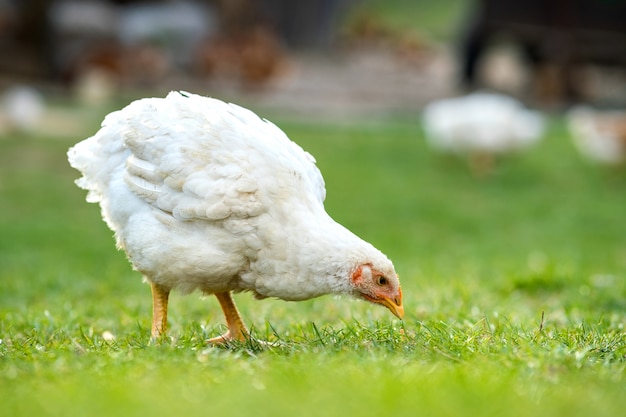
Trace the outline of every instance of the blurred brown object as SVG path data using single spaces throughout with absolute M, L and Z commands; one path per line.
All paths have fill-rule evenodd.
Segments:
M 240 81 L 247 87 L 257 87 L 283 72 L 287 65 L 287 54 L 278 39 L 266 27 L 258 26 L 248 30 L 242 30 L 229 34 L 223 34 L 209 39 L 199 47 L 196 56 L 196 72 L 204 77 L 223 78 Z
M 4 2 L 0 2 L 0 39 L 4 39 L 14 33 L 17 28 L 18 22 L 18 17 L 15 9 L 10 2 L 2 1 Z
M 0 84 L 16 80 L 59 83 L 74 90 L 87 86 L 88 95 L 101 96 L 105 88 L 151 86 L 183 76 L 226 77 L 248 87 L 261 85 L 285 70 L 289 52 L 296 50 L 323 50 L 329 48 L 338 30 L 341 15 L 354 0 L 295 1 L 288 0 L 30 0 L 0 2 L 0 54 L 11 59 L 0 60 Z
M 228 79 L 242 82 L 245 87 L 258 87 L 275 77 L 283 74 L 289 66 L 288 54 L 294 50 L 311 50 L 328 48 L 333 41 L 338 17 L 347 7 L 351 0 L 303 1 L 281 0 L 216 0 L 220 24 L 218 36 L 206 39 L 199 48 L 195 66 L 196 72 L 203 76 L 218 79 Z
M 402 61 L 419 65 L 423 63 L 430 58 L 433 51 L 433 47 L 429 39 L 419 33 L 396 28 L 387 24 L 381 19 L 374 15 L 370 14 L 364 14 L 356 18 L 347 28 L 343 36 L 342 41 L 351 47 L 366 49 L 377 48 L 392 51 L 394 55 Z

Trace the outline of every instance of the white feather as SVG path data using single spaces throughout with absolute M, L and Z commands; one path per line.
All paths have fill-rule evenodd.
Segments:
M 569 110 L 566 115 L 567 124 L 575 146 L 583 156 L 597 163 L 613 165 L 621 163 L 626 159 L 626 114 L 625 110 L 599 111 L 587 106 L 578 106 Z

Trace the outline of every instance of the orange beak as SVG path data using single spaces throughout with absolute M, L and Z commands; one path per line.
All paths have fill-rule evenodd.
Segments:
M 402 304 L 402 292 L 400 288 L 396 297 L 392 298 L 383 296 L 373 297 L 366 294 L 361 294 L 361 297 L 368 301 L 373 303 L 380 304 L 388 308 L 394 315 L 400 319 L 402 319 L 404 315 L 404 308 Z
M 400 288 L 397 296 L 393 299 L 388 298 L 384 297 L 378 302 L 388 308 L 394 315 L 400 319 L 404 318 L 404 308 L 402 304 L 402 292 Z

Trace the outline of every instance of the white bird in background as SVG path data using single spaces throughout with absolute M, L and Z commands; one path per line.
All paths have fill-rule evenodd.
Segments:
M 566 113 L 566 120 L 574 145 L 583 156 L 595 162 L 610 165 L 616 165 L 622 163 L 626 160 L 626 110 L 599 111 L 587 106 L 576 106 Z
M 487 173 L 492 167 L 495 156 L 521 151 L 536 143 L 542 136 L 544 129 L 544 118 L 537 112 L 526 109 L 518 100 L 505 95 L 489 93 L 474 93 L 465 96 L 438 100 L 428 103 L 423 112 L 423 123 L 427 141 L 434 148 L 442 152 L 451 153 L 469 157 L 473 169 L 479 174 Z
M 252 291 L 258 298 L 275 297 L 287 300 L 303 300 L 327 294 L 346 294 L 388 307 L 400 319 L 404 313 L 400 283 L 391 261 L 378 250 L 337 223 L 324 211 L 325 183 L 313 157 L 293 142 L 277 127 L 246 109 L 214 99 L 182 92 L 172 92 L 165 98 L 149 98 L 135 101 L 123 109 L 108 115 L 96 135 L 77 144 L 67 152 L 70 164 L 84 174 L 76 183 L 89 191 L 87 201 L 100 203 L 104 220 L 115 233 L 118 247 L 124 249 L 135 269 L 141 272 L 152 287 L 153 303 L 152 338 L 162 336 L 166 329 L 168 295 L 173 288 L 186 293 L 196 290 L 217 296 L 225 316 L 229 332 L 209 341 L 216 343 L 232 340 L 245 340 L 249 334 L 232 300 L 231 292 Z
M 10 131 L 14 131 L 29 132 L 34 130 L 41 122 L 46 109 L 45 101 L 42 95 L 34 88 L 27 86 L 15 86 L 3 92 L 0 101 L 0 115 L 4 116 L 4 122 Z

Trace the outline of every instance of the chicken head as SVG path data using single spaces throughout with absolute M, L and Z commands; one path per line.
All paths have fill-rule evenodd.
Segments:
M 351 276 L 351 281 L 357 297 L 376 304 L 380 304 L 386 307 L 396 316 L 401 319 L 404 317 L 404 308 L 402 302 L 402 292 L 398 278 L 395 272 L 385 273 L 376 269 L 371 264 L 365 264 L 357 267 Z

